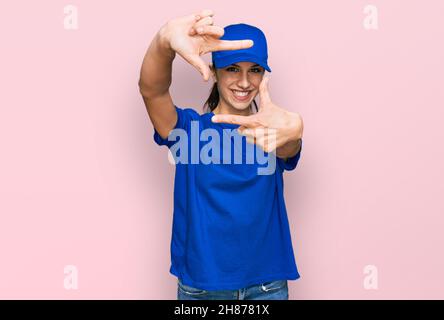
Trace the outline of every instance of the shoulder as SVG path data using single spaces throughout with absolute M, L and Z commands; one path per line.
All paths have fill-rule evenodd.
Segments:
M 182 113 L 182 115 L 192 118 L 197 120 L 206 115 L 204 114 L 199 114 L 194 108 L 186 107 L 180 107 L 176 105 L 175 106 L 175 107 L 178 113 Z
M 197 121 L 201 122 L 204 115 L 200 115 L 194 108 L 186 107 L 180 107 L 176 105 L 175 104 L 175 108 L 177 112 L 177 122 L 175 128 L 178 128 L 187 129 L 193 121 Z
M 188 120 L 196 120 L 201 121 L 207 118 L 209 114 L 205 112 L 201 114 L 200 113 L 196 111 L 196 109 L 188 107 L 180 107 L 176 105 L 175 105 L 177 113 L 180 119 L 181 118 Z

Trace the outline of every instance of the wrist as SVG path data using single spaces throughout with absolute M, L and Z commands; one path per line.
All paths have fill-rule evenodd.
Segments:
M 288 133 L 287 138 L 288 136 L 288 142 L 295 142 L 301 139 L 302 139 L 303 127 L 302 119 L 298 113 L 288 112 L 288 117 L 289 121 L 288 128 Z
M 160 29 L 156 35 L 156 42 L 159 49 L 160 50 L 161 50 L 163 54 L 168 56 L 173 57 L 175 56 L 175 52 L 172 48 L 170 42 L 170 40 L 168 34 L 167 24 Z

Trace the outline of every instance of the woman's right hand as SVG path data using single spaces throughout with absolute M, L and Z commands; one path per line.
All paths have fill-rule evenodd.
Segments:
M 200 56 L 206 53 L 215 51 L 244 49 L 253 46 L 253 40 L 235 40 L 231 41 L 218 39 L 224 35 L 224 29 L 218 26 L 213 25 L 213 12 L 210 10 L 203 10 L 202 12 L 171 20 L 160 29 L 159 34 L 162 40 L 165 41 L 169 48 L 178 54 L 197 69 L 202 74 L 205 81 L 209 81 L 210 71 L 209 67 Z

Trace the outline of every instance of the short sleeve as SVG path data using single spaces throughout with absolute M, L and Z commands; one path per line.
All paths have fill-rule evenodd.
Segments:
M 280 158 L 276 158 L 278 159 L 278 163 L 282 170 L 285 170 L 290 171 L 295 169 L 299 161 L 301 155 L 302 145 L 302 139 L 301 141 L 301 145 L 299 150 L 297 154 L 292 157 L 286 159 L 286 161 Z
M 194 109 L 190 108 L 182 108 L 175 106 L 177 114 L 177 121 L 175 127 L 172 129 L 182 129 L 189 133 L 190 124 L 192 120 L 199 120 L 199 115 Z M 162 138 L 154 127 L 154 133 L 153 137 L 155 142 L 160 146 L 165 145 L 169 148 L 177 141 L 172 140 L 168 140 L 168 136 L 166 139 Z

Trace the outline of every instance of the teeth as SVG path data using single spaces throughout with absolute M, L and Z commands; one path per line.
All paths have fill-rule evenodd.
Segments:
M 243 97 L 248 95 L 248 91 L 241 91 L 233 90 L 233 91 L 236 96 Z

